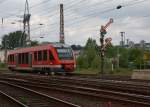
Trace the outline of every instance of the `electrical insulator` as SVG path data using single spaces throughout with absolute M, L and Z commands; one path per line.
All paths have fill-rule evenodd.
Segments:
M 123 6 L 119 5 L 115 8 L 118 9 L 123 8 L 121 7 Z

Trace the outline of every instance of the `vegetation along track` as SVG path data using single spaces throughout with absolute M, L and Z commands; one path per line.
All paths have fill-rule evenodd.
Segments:
M 133 107 L 131 106 L 126 106 L 128 105 L 122 106 L 120 104 L 125 103 L 129 105 L 132 105 L 138 107 L 149 107 L 150 105 L 149 100 L 150 100 L 149 96 L 139 95 L 126 93 L 120 92 L 111 91 L 99 89 L 84 87 L 72 85 L 60 84 L 51 84 L 35 82 L 31 82 L 22 80 L 14 79 L 3 79 L 6 81 L 12 82 L 12 83 L 23 86 L 23 87 L 27 87 L 34 90 L 39 91 L 42 93 L 48 94 L 50 90 L 53 90 L 65 93 L 71 93 L 72 96 L 78 94 L 84 96 L 85 98 L 89 97 L 91 98 L 95 98 L 100 100 L 105 99 L 107 99 L 107 101 L 111 101 L 114 106 L 115 107 Z M 80 104 L 83 106 L 85 105 Z M 115 103 L 118 102 L 117 104 Z
M 0 90 L 4 93 L 5 93 L 15 99 L 16 99 L 25 105 L 27 106 L 25 107 L 61 107 L 59 106 L 64 107 L 81 107 L 79 106 L 65 101 L 49 96 L 36 91 L 32 90 L 31 89 L 16 85 L 16 84 L 9 83 L 4 81 L 0 81 Z

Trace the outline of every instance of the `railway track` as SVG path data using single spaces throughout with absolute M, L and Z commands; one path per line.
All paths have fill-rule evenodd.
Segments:
M 97 79 L 112 80 L 125 81 L 134 82 L 149 83 L 150 83 L 150 80 L 135 79 L 131 79 L 131 76 L 126 76 L 112 75 L 107 75 L 103 76 L 103 77 L 102 79 L 99 75 L 93 74 L 81 74 L 75 73 L 71 73 L 67 75 L 64 76 L 68 78 L 68 77 L 71 78 L 75 78 L 73 77 L 77 78 L 75 77 L 79 78 L 77 77 L 82 78 L 95 79 L 99 80 Z M 17 72 L 13 71 L 15 72 L 3 71 L 5 72 L 0 72 L 0 75 L 11 76 L 12 74 L 15 75 L 26 75 L 39 76 L 38 74 L 34 73 L 21 73 Z M 41 76 L 45 76 L 41 74 L 40 76 Z M 61 77 L 60 75 L 61 78 L 62 76 L 60 73 Z M 58 76 L 59 78 L 59 74 Z
M 3 77 L 14 78 L 26 79 L 32 81 L 37 81 L 47 83 L 56 83 L 54 82 L 65 84 L 69 84 L 73 85 L 72 84 L 76 85 L 92 87 L 93 88 L 97 88 L 111 90 L 124 92 L 133 93 L 137 93 L 145 95 L 150 95 L 150 83 L 146 83 L 142 81 L 142 82 L 125 81 L 117 80 L 111 80 L 95 79 L 83 78 L 77 77 L 79 78 L 74 77 L 76 78 L 68 77 L 63 77 L 57 76 L 53 77 L 37 75 L 19 74 L 11 75 L 13 74 L 4 74 Z
M 23 86 L 23 87 L 27 87 L 34 90 L 39 91 L 39 90 L 43 93 L 48 94 L 48 91 L 53 90 L 59 91 L 65 93 L 63 92 L 67 93 L 76 94 L 84 95 L 82 96 L 88 97 L 100 99 L 106 99 L 113 102 L 113 103 L 117 101 L 118 103 L 118 101 L 122 103 L 127 103 L 133 105 L 137 107 L 139 106 L 140 107 L 148 107 L 150 106 L 149 99 L 150 101 L 150 97 L 148 96 L 132 94 L 118 92 L 110 91 L 99 89 L 90 88 L 84 87 L 80 87 L 68 85 L 54 84 L 47 84 L 36 82 L 38 83 L 34 82 L 25 81 L 10 79 L 10 81 L 8 79 L 9 83 L 11 81 L 12 83 Z M 121 107 L 123 106 L 117 105 L 113 106 L 116 107 Z
M 150 85 L 149 85 L 142 83 L 137 83 L 125 81 L 104 80 L 103 79 L 99 80 L 93 80 L 78 78 L 68 78 L 64 77 L 66 78 L 53 77 L 55 78 L 52 78 L 48 81 L 52 82 L 56 83 L 55 82 L 59 83 L 72 84 L 77 85 L 90 87 L 102 89 L 111 90 L 117 91 L 130 93 L 134 93 L 137 94 L 135 93 L 146 95 L 150 95 Z M 45 80 L 42 82 L 46 82 Z
M 1 91 L 0 92 L 0 107 L 29 107 L 25 105 L 19 101 L 10 96 L 5 93 Z
M 80 107 L 80 106 L 64 101 L 51 96 L 49 96 L 45 94 L 32 90 L 28 88 L 22 87 L 24 86 L 18 86 L 20 85 L 10 83 L 5 81 L 0 81 L 0 90 L 4 93 L 5 93 L 13 98 L 16 99 L 23 104 L 24 104 L 24 107 L 61 107 L 59 106 L 66 107 Z
M 145 83 L 141 82 L 140 83 L 128 81 L 111 80 L 93 79 L 92 80 L 87 78 L 77 78 L 63 77 L 59 77 L 55 76 L 57 77 L 40 76 L 22 75 L 22 74 L 20 75 L 2 75 L 6 78 L 10 78 L 8 77 L 13 78 L 24 79 L 32 81 L 37 81 L 41 83 L 53 83 L 68 84 L 72 85 L 73 84 L 79 86 L 84 86 L 94 88 L 98 88 L 107 90 L 111 90 L 123 92 L 130 93 L 135 93 L 136 95 L 136 93 L 144 95 L 150 95 L 150 84 Z
M 60 93 L 58 94 L 60 95 L 53 95 L 60 99 L 60 96 L 64 96 L 68 97 L 73 96 L 74 98 L 69 98 L 67 99 L 65 97 L 61 97 L 61 99 L 65 99 L 70 102 L 76 98 L 82 101 L 76 101 L 73 103 L 78 104 L 84 107 L 93 107 L 93 105 L 94 104 L 85 104 L 88 100 L 83 101 L 82 99 L 86 98 L 88 99 L 92 98 L 92 100 L 95 99 L 99 99 L 100 104 L 94 106 L 95 107 L 99 107 L 99 105 L 103 106 L 104 107 L 110 107 L 103 104 L 101 103 L 106 102 L 113 102 L 113 106 L 109 106 L 112 107 L 128 107 L 126 104 L 130 104 L 130 106 L 129 107 L 148 107 L 150 106 L 149 102 L 150 94 L 150 86 L 146 83 L 142 81 L 142 82 L 125 81 L 113 80 L 93 79 L 92 80 L 87 78 L 61 77 L 54 76 L 54 77 L 45 76 L 22 74 L 18 74 L 14 75 L 3 75 L 1 79 L 0 80 L 4 80 L 10 82 L 10 81 L 18 85 L 29 88 L 36 91 L 50 95 L 55 93 L 56 92 Z M 120 104 L 123 103 L 123 105 L 119 105 L 115 102 L 119 100 L 119 104 Z M 80 95 L 81 98 L 79 98 L 79 93 Z M 81 103 L 84 102 L 84 104 Z M 125 105 L 127 106 L 122 106 Z

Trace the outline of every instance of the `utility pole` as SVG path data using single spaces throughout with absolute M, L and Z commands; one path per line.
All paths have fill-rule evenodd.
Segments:
M 127 41 L 127 47 L 129 47 L 129 39 L 125 40 Z
M 64 30 L 64 17 L 63 4 L 60 4 L 60 43 L 64 43 L 63 44 L 65 43 Z
M 30 38 L 30 20 L 31 14 L 29 12 L 29 5 L 28 0 L 26 0 L 25 4 L 25 8 L 23 22 L 23 32 L 22 37 L 20 41 L 21 41 L 21 46 L 24 47 L 29 45 L 29 47 L 31 43 Z
M 103 79 L 104 71 L 104 63 L 105 49 L 106 45 L 110 43 L 111 39 L 112 38 L 108 38 L 105 40 L 106 42 L 106 44 L 104 44 L 104 37 L 106 35 L 107 31 L 106 30 L 108 26 L 110 26 L 111 23 L 113 23 L 113 19 L 111 18 L 108 23 L 104 26 L 101 26 L 100 32 L 100 36 L 101 50 L 101 71 L 102 77 Z
M 124 47 L 124 39 L 125 37 L 124 36 L 125 32 L 120 32 L 121 36 L 121 46 Z
M 7 37 L 8 36 L 4 37 L 4 46 L 5 44 L 4 49 L 4 58 L 5 56 L 4 62 L 7 63 Z
M 117 49 L 117 60 L 118 58 L 117 65 L 119 69 L 120 61 L 120 54 L 119 50 L 120 46 L 118 46 Z
M 7 36 L 4 36 L 4 63 L 7 63 Z M 4 30 L 4 18 L 1 19 L 2 27 L 3 32 Z

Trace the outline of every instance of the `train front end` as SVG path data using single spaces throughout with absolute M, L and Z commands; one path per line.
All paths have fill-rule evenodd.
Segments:
M 59 61 L 61 65 L 61 69 L 65 72 L 69 72 L 67 73 L 72 72 L 73 72 L 76 66 L 75 56 L 74 55 L 73 51 L 69 45 L 61 44 L 58 45 L 58 43 L 55 47 Z

